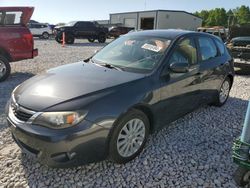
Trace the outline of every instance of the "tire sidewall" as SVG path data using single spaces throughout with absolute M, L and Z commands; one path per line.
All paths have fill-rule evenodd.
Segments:
M 229 77 L 227 77 L 223 80 L 222 84 L 221 84 L 219 89 L 218 92 L 215 103 L 213 104 L 216 106 L 220 107 L 224 105 L 227 101 L 229 97 L 230 91 L 232 86 L 231 79 L 230 81 Z M 228 95 L 225 101 L 223 102 L 220 101 L 220 96 L 221 88 L 226 80 L 227 81 L 229 82 L 229 86 L 230 86 Z
M 118 121 L 114 123 L 113 127 L 109 144 L 109 158 L 113 161 L 117 163 L 125 163 L 135 158 L 143 149 L 147 140 L 149 133 L 150 124 L 148 119 L 146 115 L 142 112 L 138 110 L 133 109 L 128 112 L 120 118 L 119 119 Z M 117 142 L 118 136 L 121 130 L 125 125 L 126 123 L 132 119 L 136 119 L 135 118 L 142 120 L 145 126 L 145 137 L 143 142 L 139 150 L 131 156 L 129 157 L 123 157 L 118 153 L 117 146 Z
M 44 32 L 42 35 L 43 39 L 49 39 L 49 33 L 48 32 Z M 46 35 L 48 36 L 43 36 Z
M 4 64 L 6 68 L 6 74 L 5 72 L 4 76 L 0 77 L 0 82 L 4 81 L 5 80 L 9 77 L 11 71 L 11 67 L 8 60 L 6 59 L 8 58 L 3 57 L 5 56 L 0 55 L 0 62 L 1 60 Z

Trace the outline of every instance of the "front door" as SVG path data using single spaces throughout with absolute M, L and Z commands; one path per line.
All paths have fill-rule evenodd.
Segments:
M 179 41 L 176 46 L 166 63 L 167 63 L 166 67 L 169 73 L 167 78 L 161 79 L 162 86 L 161 87 L 161 102 L 160 106 L 161 111 L 160 116 L 161 122 L 165 124 L 173 121 L 191 111 L 199 106 L 200 94 L 201 81 L 200 78 L 200 73 L 197 55 L 197 50 L 195 42 L 193 38 L 184 38 Z M 178 73 L 173 71 L 168 67 L 173 63 L 188 63 L 189 67 L 188 66 L 188 71 L 183 73 Z

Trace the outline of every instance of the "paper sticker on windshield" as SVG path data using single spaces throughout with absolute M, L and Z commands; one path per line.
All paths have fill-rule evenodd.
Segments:
M 153 45 L 149 44 L 145 43 L 147 44 L 144 44 L 141 48 L 156 52 L 158 52 L 163 48 Z

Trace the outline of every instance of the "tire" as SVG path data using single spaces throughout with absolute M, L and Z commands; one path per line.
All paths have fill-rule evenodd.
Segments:
M 1 55 L 0 56 L 0 82 L 1 82 L 7 79 L 9 76 L 11 72 L 11 69 L 8 59 Z
M 42 34 L 42 38 L 45 39 L 49 39 L 49 33 L 47 32 L 43 32 Z
M 101 43 L 105 43 L 106 41 L 106 35 L 103 33 L 102 33 L 98 35 L 98 42 Z
M 212 104 L 215 106 L 221 107 L 222 106 L 225 104 L 229 96 L 229 94 L 232 84 L 230 79 L 228 78 L 230 77 L 226 77 L 226 78 L 221 85 L 219 90 L 217 94 L 215 102 Z M 224 96 L 224 97 L 221 96 L 223 95 L 222 92 L 223 92 L 225 91 Z
M 96 40 L 95 39 L 94 37 L 92 38 L 88 38 L 88 41 L 92 43 Z
M 65 43 L 68 44 L 73 44 L 75 39 L 73 35 L 71 34 L 65 34 Z
M 58 35 L 60 34 L 56 35 L 55 40 L 59 43 L 61 44 L 62 42 L 62 35 Z
M 125 163 L 133 159 L 140 154 L 140 153 L 143 149 L 149 134 L 150 123 L 146 115 L 142 112 L 138 110 L 134 109 L 132 110 L 131 110 L 119 119 L 115 124 L 113 128 L 109 144 L 109 159 L 114 162 L 117 163 Z M 134 131 L 132 132 L 137 133 L 137 137 L 136 134 L 132 134 L 128 132 L 127 136 L 126 133 L 129 129 Z M 127 152 L 125 151 L 129 148 L 131 149 Z M 129 144 L 129 146 L 127 145 L 125 144 Z M 131 151 L 130 153 L 128 152 Z
M 250 179 L 250 171 L 244 168 L 240 167 L 239 166 L 233 175 L 234 180 L 238 186 L 244 186 L 248 184 L 250 180 L 249 177 Z

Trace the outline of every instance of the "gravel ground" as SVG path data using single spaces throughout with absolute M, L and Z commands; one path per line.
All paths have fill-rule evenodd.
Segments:
M 232 175 L 236 167 L 231 158 L 231 149 L 233 140 L 240 134 L 250 94 L 250 75 L 237 75 L 228 101 L 224 106 L 220 108 L 205 106 L 191 113 L 171 124 L 164 129 L 154 134 L 150 137 L 145 149 L 139 157 L 132 161 L 124 165 L 120 165 L 114 164 L 108 161 L 104 161 L 70 169 L 52 169 L 42 165 L 25 154 L 22 154 L 20 150 L 13 141 L 10 134 L 9 129 L 6 125 L 4 110 L 6 102 L 15 86 L 32 76 L 48 69 L 59 65 L 78 61 L 91 55 L 96 50 L 102 46 L 97 43 L 90 44 L 84 40 L 77 40 L 76 44 L 63 48 L 54 41 L 35 40 L 35 44 L 39 51 L 39 56 L 34 59 L 12 63 L 12 75 L 8 80 L 0 84 L 0 187 L 108 187 L 236 187 Z

